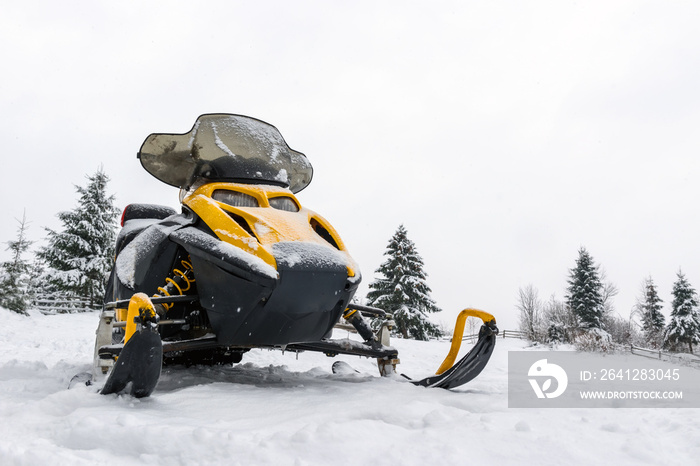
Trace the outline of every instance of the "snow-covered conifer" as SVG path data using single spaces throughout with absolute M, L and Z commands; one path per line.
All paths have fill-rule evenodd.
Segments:
M 695 291 L 685 277 L 683 273 L 679 271 L 677 275 L 678 279 L 674 284 L 672 293 L 673 297 L 670 321 L 665 331 L 664 338 L 664 347 L 674 349 L 678 349 L 680 345 L 687 344 L 690 352 L 693 353 L 693 344 L 700 344 L 700 315 L 698 309 L 698 298 Z
M 431 291 L 426 281 L 427 275 L 423 269 L 424 263 L 417 251 L 415 245 L 407 236 L 407 232 L 404 226 L 400 225 L 390 241 L 384 254 L 386 259 L 375 272 L 382 275 L 369 285 L 370 290 L 367 296 L 369 304 L 383 309 L 392 314 L 396 323 L 395 331 L 405 338 L 412 338 L 420 340 L 426 340 L 430 337 L 436 337 L 441 335 L 441 331 L 437 325 L 429 321 L 428 314 L 441 311 L 430 296 Z
M 662 342 L 665 324 L 665 318 L 661 311 L 663 307 L 661 303 L 663 302 L 659 296 L 655 285 L 652 278 L 648 277 L 642 284 L 643 293 L 642 297 L 639 301 L 637 307 L 641 315 L 642 325 L 645 340 L 650 346 L 659 347 Z
M 602 321 L 604 309 L 603 284 L 600 279 L 598 269 L 589 253 L 582 247 L 579 251 L 579 256 L 576 262 L 576 266 L 570 270 L 566 300 L 572 311 L 579 319 L 583 328 L 598 329 L 602 328 Z
M 78 205 L 72 210 L 59 213 L 58 217 L 63 225 L 63 230 L 58 232 L 47 228 L 47 238 L 48 244 L 39 250 L 38 257 L 45 263 L 45 273 L 43 277 L 44 291 L 58 293 L 69 298 L 81 298 L 86 299 L 90 308 L 99 308 L 103 297 L 105 282 L 113 262 L 116 227 L 116 220 L 120 212 L 114 205 L 114 195 L 108 196 L 106 190 L 109 179 L 100 167 L 93 175 L 87 176 L 88 182 L 86 187 L 75 186 L 79 196 Z
M 18 220 L 19 224 L 17 236 L 16 240 L 7 242 L 8 246 L 7 249 L 11 251 L 12 255 L 12 260 L 3 263 L 1 267 L 0 284 L 0 305 L 6 308 L 21 314 L 27 314 L 26 310 L 29 304 L 27 289 L 29 279 L 30 265 L 23 257 L 32 243 L 27 237 L 28 223 L 24 214 L 22 220 Z

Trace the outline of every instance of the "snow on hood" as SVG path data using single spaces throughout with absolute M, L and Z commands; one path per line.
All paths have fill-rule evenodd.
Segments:
M 357 272 L 357 266 L 348 254 L 325 244 L 296 241 L 276 243 L 272 245 L 272 250 L 279 267 L 302 269 L 331 270 L 346 270 L 350 268 Z
M 225 262 L 236 264 L 242 264 L 247 265 L 248 269 L 261 275 L 274 279 L 278 279 L 278 274 L 274 267 L 268 264 L 260 258 L 242 250 L 241 249 L 212 236 L 194 227 L 188 227 L 180 230 L 173 236 L 176 242 L 184 245 L 199 249 Z

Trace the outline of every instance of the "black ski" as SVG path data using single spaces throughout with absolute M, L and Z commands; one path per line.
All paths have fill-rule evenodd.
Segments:
M 100 393 L 104 394 L 119 393 L 127 393 L 137 398 L 147 397 L 153 392 L 160 376 L 163 356 L 163 349 L 162 342 L 157 330 L 144 327 L 135 333 L 124 346 L 105 384 Z
M 433 387 L 449 389 L 463 385 L 478 376 L 487 364 L 495 347 L 497 332 L 487 325 L 481 327 L 479 338 L 476 344 L 467 354 L 444 373 L 415 381 L 404 375 L 408 379 L 415 385 L 427 387 Z

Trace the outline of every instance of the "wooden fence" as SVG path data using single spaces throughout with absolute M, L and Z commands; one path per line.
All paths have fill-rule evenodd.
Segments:
M 32 306 L 42 313 L 47 315 L 51 315 L 65 313 L 71 313 L 86 312 L 96 310 L 92 307 L 90 307 L 90 299 L 82 297 L 58 296 L 49 296 L 35 299 Z
M 524 332 L 512 330 L 500 330 L 498 336 L 504 338 L 526 339 L 526 336 Z M 462 341 L 474 342 L 478 340 L 478 333 L 474 333 L 472 334 L 463 336 Z
M 655 359 L 675 362 L 688 363 L 696 367 L 700 367 L 700 358 L 684 357 L 678 354 L 670 353 L 659 350 L 653 350 L 630 345 L 630 352 L 634 355 Z
M 670 353 L 659 350 L 653 350 L 630 345 L 630 350 L 631 354 L 649 358 L 686 364 L 695 367 L 700 368 L 700 358 L 695 358 L 690 355 L 682 356 L 678 354 Z M 511 330 L 501 330 L 499 333 L 499 337 L 506 338 L 527 339 L 527 338 L 524 332 Z M 478 333 L 475 333 L 464 336 L 461 340 L 473 343 L 478 340 Z

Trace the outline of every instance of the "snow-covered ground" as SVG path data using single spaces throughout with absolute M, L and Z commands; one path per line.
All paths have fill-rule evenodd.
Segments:
M 400 381 L 378 378 L 372 360 L 343 357 L 363 375 L 343 376 L 331 374 L 332 359 L 313 353 L 294 354 L 252 350 L 237 366 L 165 371 L 152 397 L 139 400 L 126 396 L 102 396 L 83 384 L 67 389 L 71 376 L 89 370 L 98 314 L 44 316 L 35 312 L 25 318 L 0 308 L 0 465 L 121 465 L 144 464 L 191 465 L 280 465 L 375 464 L 379 465 L 526 464 L 698 464 L 700 456 L 700 409 L 508 409 L 507 404 L 507 352 L 522 349 L 526 343 L 500 338 L 490 364 L 476 380 L 458 390 L 424 389 Z M 402 361 L 400 370 L 415 377 L 426 377 L 441 363 L 450 343 L 394 340 Z

